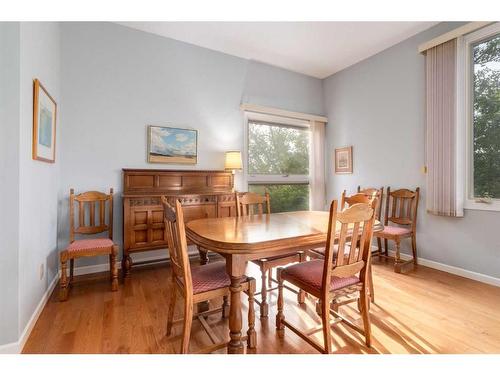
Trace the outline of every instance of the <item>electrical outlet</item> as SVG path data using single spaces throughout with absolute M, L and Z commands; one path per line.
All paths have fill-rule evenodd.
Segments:
M 44 263 L 42 263 L 41 265 L 40 263 L 39 272 L 39 276 L 40 280 L 43 280 L 45 267 L 44 268 Z

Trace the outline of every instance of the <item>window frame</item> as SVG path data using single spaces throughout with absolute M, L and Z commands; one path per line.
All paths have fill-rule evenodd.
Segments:
M 490 38 L 500 33 L 500 22 L 498 22 L 466 35 L 458 38 L 457 49 L 457 126 L 457 159 L 459 162 L 456 170 L 458 179 L 463 181 L 463 184 L 457 184 L 457 187 L 462 190 L 458 196 L 464 196 L 464 209 L 473 210 L 477 210 L 500 211 L 500 198 L 495 198 L 489 203 L 477 202 L 473 194 L 474 190 L 473 167 L 474 160 L 473 151 L 473 132 L 474 128 L 473 117 L 473 78 L 474 70 L 472 59 L 472 46 L 477 43 Z
M 249 185 L 255 184 L 288 185 L 298 184 L 301 185 L 307 184 L 309 187 L 309 209 L 311 206 L 311 172 L 313 167 L 311 154 L 312 146 L 312 136 L 309 137 L 309 175 L 278 175 L 256 174 L 249 174 L 249 123 L 253 121 L 258 122 L 273 123 L 277 125 L 281 125 L 306 128 L 310 130 L 310 121 L 306 120 L 261 113 L 244 111 L 244 150 L 243 154 L 244 176 L 244 185 L 247 191 L 249 190 Z

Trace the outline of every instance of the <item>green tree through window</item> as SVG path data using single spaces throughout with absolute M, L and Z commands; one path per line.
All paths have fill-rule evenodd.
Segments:
M 308 175 L 309 171 L 309 130 L 305 128 L 253 122 L 249 122 L 248 168 L 250 174 L 281 175 Z
M 309 186 L 306 184 L 249 184 L 249 191 L 263 195 L 266 191 L 270 193 L 271 207 L 271 212 L 275 213 L 282 212 L 309 210 Z
M 304 127 L 255 121 L 248 121 L 248 174 L 252 177 L 257 176 L 257 181 L 249 179 L 249 191 L 263 194 L 269 192 L 271 199 L 271 212 L 277 212 L 309 210 L 309 186 L 308 182 L 309 170 L 309 153 L 310 131 L 308 127 Z
M 474 67 L 473 90 L 474 99 L 473 104 L 473 152 L 474 158 L 473 165 L 474 197 L 489 195 L 494 198 L 500 198 L 500 34 L 490 39 L 473 45 L 473 61 Z

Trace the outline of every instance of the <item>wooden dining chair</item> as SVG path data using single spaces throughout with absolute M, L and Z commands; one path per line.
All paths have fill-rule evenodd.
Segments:
M 375 233 L 375 236 L 384 240 L 384 244 L 385 252 L 381 256 L 389 258 L 388 253 L 388 240 L 396 241 L 395 242 L 394 271 L 401 274 L 401 266 L 412 263 L 417 266 L 416 228 L 416 223 L 419 199 L 419 186 L 413 191 L 406 189 L 400 189 L 391 192 L 388 186 L 385 210 L 384 226 L 384 230 Z M 401 240 L 405 238 L 411 238 L 413 258 L 406 261 L 401 260 L 400 251 Z M 390 222 L 397 225 L 389 225 Z
M 358 203 L 364 203 L 373 204 L 375 196 L 374 194 L 370 196 L 370 195 L 362 193 L 358 193 L 351 196 L 346 196 L 346 190 L 343 190 L 341 197 L 341 203 L 340 208 L 342 211 L 348 207 Z M 324 259 L 325 255 L 325 248 L 316 248 L 309 250 L 307 255 L 311 258 L 316 259 Z
M 227 275 L 225 262 L 217 262 L 201 266 L 191 267 L 189 261 L 183 211 L 181 203 L 177 200 L 174 207 L 170 205 L 166 197 L 161 198 L 164 211 L 165 230 L 172 269 L 168 299 L 167 323 L 166 336 L 171 335 L 173 325 L 177 323 L 183 323 L 182 340 L 180 352 L 184 354 L 188 353 L 193 316 L 198 318 L 213 344 L 198 351 L 198 353 L 208 353 L 219 349 L 227 345 L 227 341 L 221 341 L 213 331 L 204 317 L 221 312 L 223 317 L 228 316 L 225 310 L 226 306 L 193 314 L 193 306 L 197 303 L 220 297 L 225 297 L 230 295 L 231 278 Z M 247 346 L 251 349 L 256 348 L 256 342 L 254 302 L 255 279 L 248 277 L 241 283 L 243 290 L 247 292 L 249 305 L 248 312 Z M 184 299 L 184 316 L 177 320 L 173 319 L 178 293 Z
M 113 241 L 113 187 L 108 194 L 95 191 L 90 191 L 75 195 L 74 189 L 70 189 L 70 219 L 69 217 L 70 231 L 69 236 L 70 244 L 60 253 L 61 273 L 59 297 L 60 301 L 67 301 L 69 290 L 73 284 L 74 268 L 74 262 L 77 258 L 109 255 L 111 279 L 111 287 L 112 291 L 118 291 L 118 272 L 116 262 L 118 251 L 118 246 Z M 106 232 L 108 232 L 108 238 L 97 238 L 75 239 L 75 235 L 86 236 Z M 75 227 L 75 205 L 77 206 L 78 218 L 78 226 Z M 67 261 L 70 260 L 70 276 L 68 282 L 67 271 Z M 106 210 L 108 219 L 106 224 Z M 87 211 L 89 215 L 86 221 Z
M 335 199 L 331 204 L 326 246 L 325 259 L 317 259 L 289 266 L 285 268 L 278 268 L 278 310 L 276 318 L 276 325 L 279 336 L 283 337 L 286 326 L 319 351 L 326 354 L 331 353 L 331 325 L 341 322 L 364 335 L 366 346 L 371 347 L 371 331 L 369 310 L 368 285 L 368 275 L 375 211 L 370 203 L 361 203 L 355 204 L 341 212 L 337 212 L 337 202 Z M 320 300 L 322 325 L 307 332 L 303 332 L 286 320 L 283 312 L 284 308 L 283 290 L 285 281 L 301 289 Z M 341 315 L 331 307 L 332 302 L 354 293 L 359 293 L 359 307 L 363 322 L 363 329 Z M 319 331 L 323 332 L 323 346 L 308 336 Z M 334 250 L 334 244 L 338 235 L 338 247 Z M 332 322 L 331 315 L 335 318 Z
M 378 206 L 380 205 L 378 199 L 376 192 L 368 193 L 357 193 L 351 196 L 346 196 L 346 190 L 344 190 L 341 196 L 341 209 L 342 211 L 349 207 L 359 203 L 370 204 L 372 208 L 376 211 Z M 318 259 L 325 259 L 325 249 L 323 248 L 310 249 L 308 253 L 309 258 Z M 375 297 L 373 280 L 372 273 L 371 262 L 369 268 L 369 282 L 370 298 L 371 302 L 375 302 Z M 334 245 L 334 249 L 336 249 L 336 245 Z M 334 258 L 336 255 L 334 253 Z
M 361 189 L 361 186 L 358 185 L 357 190 L 358 193 L 364 194 L 368 196 L 375 196 L 378 201 L 378 205 L 376 208 L 376 220 L 381 221 L 384 193 L 384 187 L 378 188 L 367 188 Z M 378 251 L 372 251 L 372 256 L 382 254 L 382 243 L 381 238 L 377 238 Z
M 268 308 L 267 293 L 278 288 L 272 286 L 273 281 L 277 284 L 277 280 L 273 279 L 272 274 L 272 270 L 277 267 L 287 265 L 291 263 L 305 261 L 305 252 L 301 251 L 294 251 L 288 254 L 274 256 L 251 261 L 260 268 L 261 276 L 261 291 L 255 295 L 260 295 L 261 301 L 256 300 L 260 307 L 260 317 L 268 317 Z M 261 215 L 264 214 L 264 206 L 266 215 L 271 213 L 270 204 L 270 197 L 267 191 L 264 196 L 251 192 L 245 193 L 235 193 L 237 210 L 238 217 L 257 214 Z M 303 292 L 290 289 L 293 293 L 298 293 L 298 303 L 304 303 L 305 296 Z
M 357 186 L 357 193 L 365 194 L 366 195 L 370 197 L 371 197 L 375 196 L 377 198 L 378 202 L 375 213 L 376 215 L 375 219 L 379 221 L 382 216 L 382 211 L 384 192 L 384 187 L 376 188 L 367 188 L 361 189 L 361 186 Z
M 358 203 L 372 203 L 376 197 L 375 193 L 371 194 L 371 195 L 363 193 L 357 193 L 351 196 L 347 196 L 346 194 L 346 190 L 344 190 L 341 197 L 341 210 L 345 210 L 344 209 Z

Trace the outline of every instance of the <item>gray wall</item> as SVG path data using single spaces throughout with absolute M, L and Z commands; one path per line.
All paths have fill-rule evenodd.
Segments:
M 0 39 L 1 57 L 0 74 L 0 124 L 2 128 L 0 143 L 0 217 L 1 239 L 0 286 L 1 300 L 0 315 L 0 344 L 16 342 L 26 327 L 29 320 L 57 272 L 57 197 L 59 181 L 59 163 L 51 164 L 32 160 L 33 79 L 38 78 L 56 101 L 60 100 L 60 32 L 58 23 L 0 23 Z M 40 267 L 44 269 L 40 276 Z
M 318 93 L 318 88 L 322 81 L 310 77 L 258 62 L 250 61 L 248 66 L 243 94 L 242 98 L 242 102 L 256 104 L 305 113 L 320 114 L 324 114 L 324 109 L 323 92 Z
M 0 23 L 0 135 L 0 252 L 1 256 L 0 271 L 0 345 L 17 341 L 18 335 L 18 259 L 19 237 L 19 103 L 19 70 L 20 64 L 19 41 L 20 37 L 19 23 Z
M 56 275 L 58 268 L 57 235 L 57 211 L 59 176 L 61 155 L 58 145 L 65 142 L 60 137 L 61 120 L 56 125 L 56 163 L 53 164 L 32 160 L 33 92 L 33 79 L 37 77 L 57 103 L 61 106 L 60 85 L 60 36 L 59 23 L 51 22 L 22 22 L 20 38 L 21 43 L 20 54 L 21 61 L 20 80 L 20 198 L 19 281 L 19 290 L 20 334 L 21 334 L 50 283 Z M 40 280 L 40 266 L 44 269 L 42 278 Z
M 243 149 L 243 118 L 239 108 L 241 101 L 318 114 L 323 114 L 323 97 L 321 80 L 228 55 L 110 23 L 63 23 L 62 28 L 62 91 L 61 172 L 58 245 L 61 250 L 68 242 L 68 213 L 67 196 L 71 186 L 78 190 L 97 189 L 104 190 L 114 186 L 118 198 L 122 189 L 121 168 L 210 169 L 223 169 L 225 150 Z M 194 128 L 198 130 L 198 164 L 194 167 L 146 163 L 147 139 L 145 126 L 149 124 Z M 116 199 L 114 236 L 121 244 L 122 234 L 121 199 Z M 106 259 L 79 260 L 79 265 L 106 263 Z M 241 189 L 241 174 L 237 174 L 236 184 Z
M 417 45 L 458 26 L 456 23 L 442 23 L 376 55 L 329 77 L 323 82 L 325 105 L 328 118 L 326 156 L 328 171 L 333 171 L 333 152 L 335 148 L 347 145 L 353 145 L 354 174 L 350 175 L 336 175 L 332 172 L 328 177 L 327 190 L 329 199 L 339 198 L 342 190 L 354 192 L 358 185 L 364 186 L 421 187 L 422 197 L 419 210 L 417 243 L 420 257 L 430 260 L 500 278 L 500 238 L 497 233 L 500 227 L 500 212 L 466 210 L 465 218 L 447 218 L 430 215 L 425 212 L 425 176 L 420 170 L 425 163 L 424 154 L 425 109 L 424 104 L 424 57 L 417 52 Z M 404 243 L 404 251 L 409 253 L 409 243 Z

